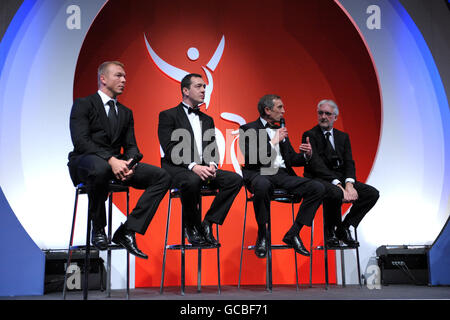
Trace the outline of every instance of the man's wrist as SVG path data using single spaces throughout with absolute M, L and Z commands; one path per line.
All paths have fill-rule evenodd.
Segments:
M 193 162 L 189 164 L 188 167 L 189 170 L 192 170 L 195 165 L 197 165 L 197 163 Z

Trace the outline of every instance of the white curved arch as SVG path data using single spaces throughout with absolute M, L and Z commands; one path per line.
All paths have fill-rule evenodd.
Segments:
M 190 73 L 187 72 L 187 71 L 180 69 L 174 66 L 169 64 L 159 57 L 150 45 L 145 34 L 144 33 L 144 38 L 148 52 L 150 55 L 153 61 L 162 72 L 171 78 L 179 82 L 183 79 L 183 77 Z

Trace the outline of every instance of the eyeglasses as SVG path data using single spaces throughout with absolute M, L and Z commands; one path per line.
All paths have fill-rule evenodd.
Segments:
M 322 111 L 318 111 L 318 115 L 322 115 L 325 114 L 326 116 L 330 116 L 334 114 L 334 113 Z

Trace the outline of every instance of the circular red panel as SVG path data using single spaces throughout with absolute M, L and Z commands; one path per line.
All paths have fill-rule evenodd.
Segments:
M 376 73 L 369 53 L 360 35 L 346 15 L 334 1 L 198 1 L 194 3 L 183 1 L 116 0 L 107 3 L 95 19 L 82 46 L 75 74 L 74 97 L 85 96 L 97 91 L 96 72 L 99 63 L 108 60 L 119 60 L 124 63 L 127 74 L 127 87 L 119 100 L 133 110 L 138 144 L 146 163 L 160 166 L 159 142 L 157 137 L 158 115 L 160 111 L 177 105 L 181 101 L 180 84 L 164 74 L 152 60 L 145 45 L 144 34 L 160 59 L 187 72 L 200 73 L 207 79 L 204 69 L 210 60 L 223 35 L 226 39 L 223 54 L 215 70 L 209 70 L 215 83 L 209 107 L 205 112 L 214 118 L 216 126 L 226 137 L 226 129 L 238 129 L 238 124 L 220 118 L 222 112 L 238 114 L 249 123 L 258 117 L 256 106 L 260 97 L 268 93 L 275 93 L 281 96 L 286 108 L 286 123 L 294 148 L 298 147 L 302 133 L 317 124 L 316 107 L 318 101 L 326 98 L 335 100 L 341 109 L 336 127 L 350 133 L 358 180 L 365 181 L 372 167 L 378 145 L 381 121 L 381 99 Z M 143 250 L 150 253 L 150 262 L 136 260 L 136 286 L 159 286 L 167 203 L 163 202 L 145 237 L 137 238 Z M 242 192 L 237 198 L 221 230 L 222 262 L 226 267 L 222 280 L 224 284 L 236 283 L 238 273 L 244 198 Z M 247 253 L 243 279 L 244 283 L 264 283 L 264 262 Z M 295 279 L 291 268 L 286 268 L 284 262 L 291 264 L 291 254 L 280 254 L 274 265 L 275 282 L 292 283 Z M 284 205 L 274 205 L 279 220 L 273 223 L 274 242 L 278 242 L 290 224 L 290 210 Z M 205 260 L 203 284 L 216 284 L 215 259 L 211 256 L 211 261 Z M 169 254 L 168 259 L 173 259 L 166 281 L 167 285 L 179 283 L 178 255 Z M 253 244 L 257 236 L 251 205 L 246 243 Z M 189 48 L 196 48 L 200 56 L 194 61 L 187 56 Z M 179 241 L 179 229 L 173 220 L 173 241 Z M 319 242 L 322 236 L 316 227 L 315 241 Z M 196 276 L 188 276 L 186 281 L 195 283 Z M 140 192 L 132 194 L 132 203 L 137 200 Z M 316 272 L 316 280 L 321 281 L 323 272 Z M 231 164 L 225 163 L 223 169 L 233 170 Z M 316 221 L 321 221 L 321 213 L 317 212 Z M 118 206 L 124 208 L 123 201 L 119 199 Z M 300 275 L 307 282 L 307 273 Z M 206 209 L 211 201 L 205 200 Z M 172 210 L 181 210 L 177 205 Z M 303 174 L 300 167 L 296 172 Z M 262 272 L 249 272 L 256 269 Z

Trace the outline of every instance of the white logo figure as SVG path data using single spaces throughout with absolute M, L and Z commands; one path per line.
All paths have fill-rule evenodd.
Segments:
M 225 37 L 223 36 L 215 52 L 210 60 L 207 65 L 202 67 L 207 77 L 208 83 L 206 87 L 205 96 L 205 101 L 206 109 L 208 109 L 213 88 L 213 78 L 211 73 L 215 70 L 222 56 L 224 50 L 225 42 Z M 152 59 L 161 71 L 171 78 L 179 82 L 186 76 L 189 72 L 178 68 L 169 64 L 159 57 L 150 45 L 144 33 L 145 42 L 149 53 Z M 188 49 L 187 54 L 188 58 L 193 61 L 197 60 L 199 57 L 199 52 L 197 48 L 192 47 Z
M 205 101 L 206 109 L 208 109 L 213 89 L 213 78 L 211 72 L 214 72 L 221 59 L 225 45 L 225 37 L 222 36 L 221 41 L 207 65 L 202 67 L 207 77 L 208 83 L 205 90 Z M 179 82 L 190 72 L 186 71 L 171 65 L 159 57 L 150 45 L 145 33 L 144 38 L 148 52 L 156 65 L 164 74 Z M 235 148 L 239 130 L 236 130 L 231 133 L 236 136 L 234 137 L 230 147 L 230 152 L 232 164 L 234 169 L 238 174 L 242 174 L 236 153 Z M 223 164 L 225 145 L 225 140 L 221 131 L 216 128 L 216 137 L 220 155 L 220 165 Z M 246 123 L 245 119 L 236 114 L 224 112 L 220 115 L 223 119 L 237 123 L 240 126 Z M 194 61 L 198 59 L 200 54 L 197 48 L 192 47 L 187 50 L 187 55 L 190 60 Z M 162 148 L 160 147 L 161 156 L 164 155 Z

